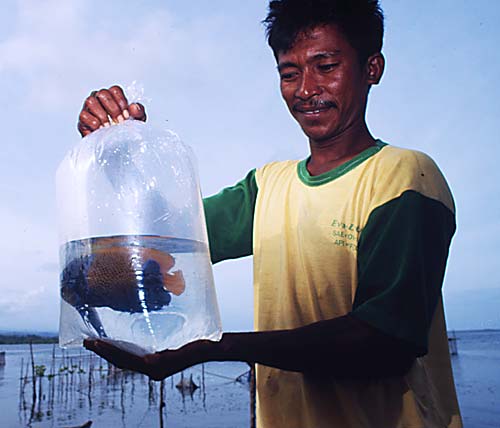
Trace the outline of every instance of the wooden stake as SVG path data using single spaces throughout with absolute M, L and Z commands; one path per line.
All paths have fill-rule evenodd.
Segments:
M 33 392 L 32 396 L 33 404 L 34 402 L 35 404 L 37 395 L 36 394 L 36 380 L 35 369 L 34 356 L 33 351 L 32 342 L 29 343 L 31 359 L 32 374 Z
M 255 365 L 252 365 L 250 370 L 250 428 L 256 428 L 256 376 Z

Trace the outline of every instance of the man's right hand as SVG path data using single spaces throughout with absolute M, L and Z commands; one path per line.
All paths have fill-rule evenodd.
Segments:
M 139 103 L 134 103 L 129 105 L 122 88 L 116 85 L 106 89 L 102 89 L 98 91 L 94 91 L 86 99 L 80 114 L 77 129 L 83 137 L 102 127 L 110 126 L 111 122 L 119 123 L 129 118 L 132 118 L 137 120 L 146 121 L 146 114 L 144 106 Z

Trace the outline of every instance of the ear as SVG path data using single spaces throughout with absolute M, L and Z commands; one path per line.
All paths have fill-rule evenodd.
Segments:
M 384 71 L 385 65 L 385 59 L 382 53 L 377 53 L 369 57 L 367 61 L 366 68 L 366 73 L 367 83 L 370 85 L 377 85 L 380 81 L 382 77 Z

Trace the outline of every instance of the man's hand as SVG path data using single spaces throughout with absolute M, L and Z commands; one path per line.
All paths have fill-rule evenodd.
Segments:
M 413 364 L 417 353 L 413 346 L 382 332 L 351 315 L 347 314 L 341 317 L 317 322 L 296 329 L 241 333 L 224 333 L 219 343 L 206 340 L 192 342 L 174 351 L 167 350 L 139 357 L 100 340 L 85 340 L 84 345 L 119 368 L 138 371 L 155 380 L 160 380 L 194 365 L 211 361 L 239 361 L 251 364 L 260 364 L 284 370 L 315 374 L 327 372 L 331 376 L 341 379 L 373 379 L 405 375 Z
M 82 110 L 79 115 L 78 130 L 83 137 L 102 127 L 110 126 L 111 122 L 118 123 L 122 122 L 130 117 L 137 120 L 146 121 L 146 115 L 144 106 L 139 103 L 134 103 L 129 105 L 127 100 L 121 87 L 115 85 L 107 89 L 102 89 L 98 91 L 93 91 L 85 101 Z
M 205 340 L 201 340 L 190 343 L 177 350 L 166 350 L 159 352 L 142 356 L 135 355 L 111 344 L 109 342 L 96 339 L 85 339 L 84 344 L 85 348 L 94 352 L 114 365 L 121 369 L 136 371 L 146 375 L 153 380 L 161 380 L 194 365 L 207 361 L 211 359 L 210 351 L 212 342 Z

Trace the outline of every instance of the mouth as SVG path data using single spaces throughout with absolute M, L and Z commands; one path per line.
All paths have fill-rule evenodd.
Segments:
M 316 115 L 321 113 L 327 110 L 329 110 L 329 108 L 322 108 L 320 109 L 308 110 L 296 109 L 295 111 L 298 113 L 308 116 Z
M 307 116 L 313 116 L 318 115 L 324 112 L 336 107 L 336 104 L 330 101 L 318 101 L 313 103 L 307 103 L 299 102 L 293 106 L 293 111 L 300 114 Z

